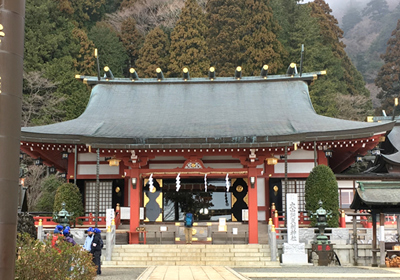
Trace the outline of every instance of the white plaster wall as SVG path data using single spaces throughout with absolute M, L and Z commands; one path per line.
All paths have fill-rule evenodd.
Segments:
M 313 168 L 314 168 L 314 162 L 297 162 L 295 163 L 291 162 L 293 163 L 288 163 L 288 173 L 310 173 Z M 282 163 L 277 163 L 274 167 L 275 173 L 285 173 L 285 165 L 282 161 Z
M 288 155 L 288 159 L 314 159 L 314 151 L 310 151 L 301 149 L 297 149 L 299 150 L 293 151 Z
M 78 175 L 96 175 L 96 164 L 79 164 L 77 170 Z M 100 164 L 99 167 L 99 174 L 102 175 L 118 175 L 119 173 L 119 166 L 110 166 L 107 164 Z
M 263 178 L 257 178 L 257 205 L 260 206 L 265 206 L 265 179 Z
M 87 161 L 85 162 L 90 161 L 97 161 L 97 154 L 95 153 L 78 153 L 78 161 L 84 161 L 82 162 Z M 105 157 L 100 157 L 100 161 L 104 161 L 105 159 Z
M 351 180 L 337 180 L 338 184 L 338 188 L 353 188 L 353 181 Z

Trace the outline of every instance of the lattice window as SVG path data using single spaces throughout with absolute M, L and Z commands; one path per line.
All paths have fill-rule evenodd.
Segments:
M 106 209 L 112 208 L 112 181 L 100 181 L 99 186 L 99 212 L 101 213 L 106 212 Z M 88 181 L 85 184 L 85 212 L 90 212 L 95 213 L 96 209 L 96 182 Z
M 287 189 L 288 189 L 287 193 L 297 193 L 298 195 L 298 203 L 299 211 L 305 211 L 305 185 L 306 181 L 304 180 L 288 180 Z M 285 212 L 286 207 L 285 190 L 285 182 L 286 181 L 282 180 L 282 206 Z

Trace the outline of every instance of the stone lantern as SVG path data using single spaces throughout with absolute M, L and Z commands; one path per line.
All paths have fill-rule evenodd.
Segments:
M 65 227 L 69 225 L 70 217 L 74 214 L 72 213 L 74 212 L 70 213 L 65 209 L 66 205 L 65 202 L 62 202 L 61 207 L 62 205 L 62 210 L 57 213 L 54 213 L 53 216 L 53 220 L 57 221 L 60 224 Z
M 311 216 L 317 216 L 317 221 L 316 225 L 319 229 L 319 234 L 316 239 L 316 241 L 312 245 L 312 258 L 314 263 L 318 263 L 319 266 L 326 266 L 330 264 L 333 260 L 334 255 L 333 248 L 333 244 L 331 244 L 327 237 L 324 233 L 325 229 L 328 225 L 327 218 L 332 216 L 330 211 L 326 211 L 322 206 L 322 201 L 318 201 L 320 206 L 315 213 L 311 213 Z

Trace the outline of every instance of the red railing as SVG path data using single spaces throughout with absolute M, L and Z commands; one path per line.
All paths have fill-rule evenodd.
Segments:
M 96 222 L 96 217 L 91 213 L 90 212 L 88 216 L 84 216 L 78 217 L 75 220 L 75 225 L 78 226 L 86 226 L 91 227 L 95 226 Z M 43 226 L 46 227 L 56 226 L 58 223 L 54 222 L 52 217 L 46 216 L 34 216 L 35 226 L 38 226 L 39 221 L 41 218 Z M 104 227 L 106 224 L 106 217 L 104 216 L 99 216 L 99 219 L 97 225 L 98 226 Z
M 275 228 L 284 227 L 285 221 L 285 217 L 282 211 L 282 215 L 279 215 L 278 211 L 277 211 L 275 206 L 272 202 L 271 209 L 271 214 L 273 225 L 274 223 Z M 310 221 L 308 215 L 307 217 L 306 212 L 300 212 L 299 215 L 299 226 L 306 225 L 306 226 L 310 225 Z M 343 228 L 345 228 L 346 227 L 345 214 L 344 210 L 341 210 L 341 214 L 339 218 L 339 226 Z

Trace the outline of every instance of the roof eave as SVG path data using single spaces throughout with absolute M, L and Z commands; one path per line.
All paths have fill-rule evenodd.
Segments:
M 75 144 L 89 144 L 94 147 L 135 149 L 136 148 L 198 148 L 243 147 L 276 147 L 289 146 L 296 142 L 324 141 L 331 140 L 356 139 L 371 137 L 380 133 L 384 133 L 392 128 L 395 123 L 388 123 L 379 126 L 343 131 L 332 131 L 304 133 L 300 133 L 288 135 L 270 136 L 251 136 L 229 137 L 169 138 L 116 138 L 79 135 L 51 134 L 46 134 L 26 132 L 22 131 L 21 136 L 21 140 L 27 142 Z

